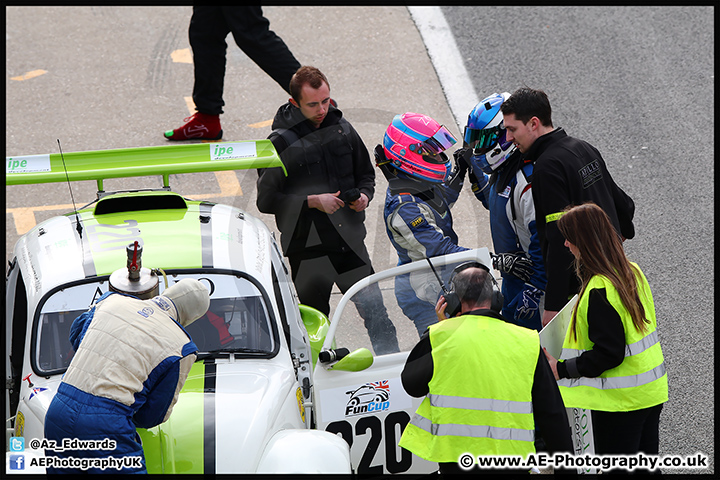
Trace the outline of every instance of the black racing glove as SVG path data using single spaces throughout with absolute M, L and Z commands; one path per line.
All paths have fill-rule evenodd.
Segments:
M 523 253 L 503 253 L 495 255 L 491 253 L 493 267 L 498 270 L 504 273 L 511 274 L 515 276 L 524 282 L 528 282 L 534 272 L 532 259 L 527 258 Z
M 537 313 L 544 291 L 530 285 L 525 285 L 524 290 L 523 288 L 521 299 L 519 300 L 514 314 L 515 320 L 528 321 Z
M 469 149 L 462 148 L 453 152 L 455 167 L 446 180 L 445 185 L 454 190 L 459 192 L 461 190 L 466 173 L 468 170 L 468 164 L 466 158 L 467 156 L 465 151 Z
M 468 157 L 472 154 L 472 150 L 468 147 L 463 147 L 453 152 L 454 161 L 456 166 L 456 169 L 466 171 L 469 169 Z

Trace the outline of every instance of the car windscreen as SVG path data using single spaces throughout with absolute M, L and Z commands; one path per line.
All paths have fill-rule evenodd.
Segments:
M 274 324 L 267 294 L 255 280 L 240 274 L 197 273 L 187 274 L 168 274 L 169 285 L 183 278 L 195 278 L 208 287 L 211 294 L 210 308 L 205 315 L 185 328 L 200 352 L 246 354 L 250 356 L 274 356 L 278 346 L 278 334 Z M 50 375 L 62 373 L 66 370 L 75 352 L 69 340 L 70 327 L 75 319 L 90 308 L 95 301 L 109 289 L 107 277 L 95 281 L 69 285 L 55 290 L 39 304 L 34 327 L 32 357 L 35 371 L 40 375 Z M 161 295 L 164 287 L 161 279 Z
M 211 298 L 210 307 L 207 313 L 186 328 L 200 352 L 229 352 L 244 353 L 250 355 L 271 355 L 275 350 L 276 339 L 273 333 L 272 325 L 265 300 L 256 286 L 243 278 L 233 284 L 234 290 L 218 296 L 217 291 Z

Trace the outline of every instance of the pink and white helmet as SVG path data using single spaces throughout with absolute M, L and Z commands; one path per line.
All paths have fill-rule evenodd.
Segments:
M 445 180 L 451 169 L 451 163 L 444 151 L 456 143 L 455 137 L 444 127 L 430 117 L 422 114 L 408 112 L 401 115 L 396 115 L 386 130 L 383 143 L 385 155 L 392 165 L 401 172 L 421 180 L 433 183 L 440 183 Z

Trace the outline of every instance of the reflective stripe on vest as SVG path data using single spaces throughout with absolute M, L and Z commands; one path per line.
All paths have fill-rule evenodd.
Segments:
M 564 215 L 565 212 L 558 212 L 546 215 L 545 219 L 546 223 L 550 223 L 557 220 Z
M 640 374 L 622 377 L 607 377 L 609 378 L 597 377 L 593 378 L 587 377 L 582 377 L 571 379 L 562 379 L 558 380 L 558 386 L 568 387 L 585 386 L 603 390 L 625 388 L 631 388 L 641 386 L 650 383 L 663 377 L 666 373 L 666 369 L 663 363 L 651 370 Z
M 439 395 L 429 395 L 431 405 L 444 408 L 457 408 L 469 410 L 489 410 L 498 412 L 519 413 L 532 413 L 532 402 L 524 402 L 507 400 L 487 399 L 460 397 Z
M 412 419 L 411 423 L 421 429 L 435 436 L 451 436 L 481 438 L 488 438 L 496 440 L 509 440 L 533 442 L 535 438 L 535 434 L 534 430 L 511 428 L 495 427 L 482 425 L 442 424 L 434 424 L 428 419 L 416 413 Z
M 625 357 L 627 357 L 639 354 L 653 346 L 659 342 L 657 331 L 653 331 L 649 335 L 638 341 L 625 347 Z M 565 360 L 579 356 L 587 350 L 563 348 L 561 353 L 560 360 Z
M 582 408 L 606 411 L 632 411 L 657 405 L 668 400 L 667 373 L 657 331 L 654 303 L 646 278 L 638 268 L 636 274 L 639 295 L 644 308 L 646 317 L 651 322 L 646 325 L 648 333 L 639 332 L 633 324 L 631 316 L 620 300 L 619 294 L 608 278 L 597 275 L 591 278 L 582 297 L 578 300 L 576 321 L 577 340 L 574 339 L 571 329 L 567 331 L 560 360 L 565 360 L 577 357 L 594 346 L 588 335 L 587 313 L 591 289 L 605 289 L 607 300 L 619 314 L 625 331 L 625 356 L 621 364 L 604 372 L 596 378 L 583 377 L 570 379 L 560 379 L 558 383 L 566 408 Z
M 429 326 L 433 363 L 433 375 L 428 385 L 429 392 L 404 430 L 399 445 L 426 460 L 434 462 L 457 462 L 462 453 L 470 453 L 474 456 L 485 455 L 518 455 L 523 457 L 535 452 L 534 445 L 535 434 L 532 401 L 532 387 L 540 351 L 538 332 L 510 324 L 498 319 L 489 317 L 464 315 Z

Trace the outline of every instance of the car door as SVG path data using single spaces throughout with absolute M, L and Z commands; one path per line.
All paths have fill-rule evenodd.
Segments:
M 418 341 L 421 332 L 404 312 L 409 310 L 403 308 L 403 297 L 398 290 L 400 286 L 409 284 L 433 306 L 443 291 L 437 276 L 446 284 L 454 266 L 465 261 L 478 261 L 491 267 L 491 260 L 487 247 L 431 258 L 433 269 L 427 261 L 418 261 L 377 273 L 360 281 L 346 292 L 335 309 L 323 348 L 328 351 L 335 341 L 337 350 L 345 348 L 352 352 L 362 347 L 372 351 L 372 344 L 364 327 L 364 323 L 353 303 L 354 297 L 369 288 L 379 287 L 386 310 L 396 329 L 400 352 L 374 356 L 372 365 L 359 371 L 336 370 L 333 363 L 315 365 L 313 379 L 315 395 L 314 402 L 318 429 L 325 430 L 341 435 L 350 445 L 353 470 L 359 474 L 430 473 L 437 470 L 437 463 L 426 461 L 397 446 L 403 431 L 423 399 L 410 397 L 403 388 L 400 376 L 409 353 Z M 411 280 L 403 284 L 402 278 Z

